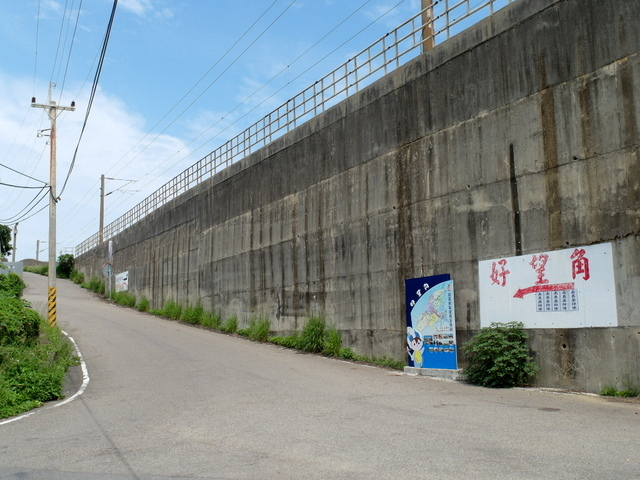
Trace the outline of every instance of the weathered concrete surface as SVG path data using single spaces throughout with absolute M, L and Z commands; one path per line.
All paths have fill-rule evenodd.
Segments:
M 341 332 L 344 343 L 360 353 L 404 357 L 404 279 L 449 272 L 456 283 L 456 322 L 460 344 L 478 329 L 478 260 L 606 242 L 613 242 L 619 328 L 605 329 L 531 331 L 531 346 L 541 367 L 538 383 L 594 391 L 605 385 L 640 385 L 640 166 L 638 151 L 640 132 L 640 3 L 623 0 L 529 0 L 516 2 L 226 170 L 157 211 L 115 238 L 115 272 L 128 270 L 131 292 L 149 297 L 156 308 L 169 299 L 192 304 L 198 302 L 246 322 L 252 314 L 270 318 L 274 332 L 285 333 L 300 328 L 310 315 L 323 315 Z M 80 257 L 77 262 L 86 275 L 97 274 L 106 256 L 106 245 Z

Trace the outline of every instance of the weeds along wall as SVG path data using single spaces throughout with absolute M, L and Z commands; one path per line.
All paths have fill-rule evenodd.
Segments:
M 640 135 L 640 3 L 623 0 L 529 0 L 517 2 L 439 46 L 166 205 L 114 238 L 114 272 L 129 271 L 129 290 L 137 296 L 146 296 L 157 309 L 167 300 L 193 305 L 199 302 L 227 317 L 237 314 L 242 328 L 252 314 L 270 319 L 273 331 L 284 334 L 301 328 L 309 315 L 321 315 L 341 332 L 344 344 L 367 356 L 405 356 L 404 279 L 449 272 L 455 283 L 456 325 L 460 344 L 479 329 L 478 261 L 612 241 L 619 327 L 529 330 L 529 343 L 541 368 L 537 383 L 596 391 L 604 384 L 640 383 L 640 163 L 637 152 Z M 106 244 L 77 258 L 77 266 L 88 277 L 98 274 L 107 257 Z

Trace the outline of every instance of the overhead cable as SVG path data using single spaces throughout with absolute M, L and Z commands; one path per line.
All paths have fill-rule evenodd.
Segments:
M 330 56 L 380 20 L 407 0 L 401 0 L 397 3 L 388 9 L 371 22 L 323 57 L 293 79 L 296 80 Z M 232 113 L 254 96 L 269 83 L 286 70 L 285 68 L 243 101 L 230 111 L 223 117 L 208 128 L 186 145 L 187 146 L 192 143 L 221 122 L 227 116 Z M 195 151 L 208 143 L 230 128 L 242 119 L 268 101 L 285 88 L 285 85 L 230 124 L 216 135 L 208 140 L 199 147 Z M 186 156 L 176 162 L 153 179 L 148 181 L 143 188 L 152 183 L 153 180 L 164 174 L 174 167 L 181 161 L 188 157 Z M 176 152 L 145 174 L 143 178 L 147 176 L 152 172 L 163 165 L 169 160 L 181 152 Z M 181 115 L 197 100 L 205 93 L 203 92 L 179 115 Z M 220 77 L 219 75 L 206 89 L 210 88 Z M 267 29 L 271 27 L 284 13 L 283 12 Z M 154 138 L 154 140 L 168 128 L 168 126 Z M 246 51 L 245 49 L 234 62 L 238 60 Z M 331 31 L 336 29 L 350 17 L 349 17 Z M 314 46 L 324 39 L 327 35 L 314 44 Z M 370 1 L 368 1 L 359 8 L 363 7 Z M 253 46 L 254 41 L 247 49 Z M 292 64 L 300 59 L 301 55 Z M 307 53 L 311 49 L 308 49 L 303 55 Z M 350 15 L 351 16 L 357 12 L 357 10 Z M 261 36 L 267 31 L 265 29 Z M 228 67 L 223 73 L 224 73 L 230 68 Z M 292 2 L 287 9 L 294 3 Z
M 177 107 L 212 71 L 248 34 L 256 25 L 273 7 L 279 0 L 275 0 L 246 30 L 209 69 L 171 108 L 132 148 L 111 168 L 113 168 L 119 163 L 145 139 L 162 121 L 168 117 L 170 113 L 174 111 Z M 213 84 L 219 80 L 221 74 L 192 102 L 170 123 L 159 133 L 154 137 L 152 141 L 133 157 L 125 166 L 114 174 L 117 175 L 148 148 L 151 144 L 182 116 Z M 281 14 L 279 18 L 298 0 L 294 0 Z M 245 49 L 234 61 L 230 66 L 234 64 L 246 51 Z M 256 40 L 260 38 L 273 24 L 273 23 L 258 36 Z M 224 74 L 229 67 L 223 72 Z
M 29 213 L 35 208 L 45 199 L 48 192 L 50 190 L 49 187 L 38 187 L 42 190 L 37 193 L 31 201 L 18 213 L 7 219 L 0 219 L 0 222 L 5 223 L 13 223 L 22 221 L 38 213 L 43 209 L 47 207 L 46 203 L 44 207 L 28 217 Z
M 60 99 L 61 99 L 65 84 L 70 62 L 76 35 L 79 22 L 80 15 L 82 8 L 82 4 L 83 0 L 80 0 L 78 7 L 74 28 L 67 58 L 62 84 L 60 91 Z
M 173 106 L 141 139 L 110 168 L 111 171 L 148 136 L 152 133 L 155 128 L 174 111 L 177 107 L 212 71 L 235 47 L 241 40 L 245 38 L 248 34 L 256 25 L 274 6 L 279 0 L 274 0 L 262 13 L 245 31 L 209 69 Z M 116 175 L 129 165 L 142 153 L 143 150 L 130 160 L 124 167 L 113 175 Z M 92 192 L 88 191 L 80 200 L 81 203 Z M 166 129 L 155 137 L 145 149 L 159 137 Z M 169 126 L 175 122 L 186 110 L 184 110 Z M 165 162 L 174 157 L 170 156 Z M 97 182 L 92 186 L 96 187 Z M 292 2 L 287 9 L 293 4 Z
M 392 11 L 407 0 L 401 0 L 392 7 L 391 7 L 370 23 L 312 65 L 298 75 L 293 80 L 295 81 L 341 48 Z M 217 125 L 224 119 L 257 94 L 266 86 L 285 71 L 289 67 L 286 67 L 282 70 L 230 111 L 222 118 L 213 124 L 196 137 L 184 146 L 188 146 Z M 282 91 L 287 86 L 282 87 L 231 123 L 196 149 L 195 151 L 207 144 L 261 106 Z M 327 34 L 301 55 L 294 60 L 291 64 L 296 62 L 312 48 L 322 41 L 328 35 L 336 29 L 351 17 L 347 17 L 344 21 Z M 177 165 L 181 161 L 187 157 L 184 157 L 164 171 L 161 175 Z M 159 166 L 163 164 L 175 155 L 175 154 L 166 160 L 158 165 Z M 368 1 L 360 7 L 364 7 Z M 357 12 L 357 10 L 351 14 L 351 16 Z
M 73 157 L 67 174 L 61 190 L 58 196 L 61 196 L 65 189 L 76 162 L 78 150 L 83 137 L 97 89 L 99 80 L 104 62 L 110 35 L 117 7 L 118 0 L 114 0 L 113 7 L 100 54 L 100 56 L 90 95 L 88 102 L 85 116 L 78 141 L 75 148 Z
M 1 163 L 0 162 L 0 166 L 12 171 L 20 175 L 30 179 L 41 183 L 45 185 L 47 185 L 47 183 L 25 174 L 8 166 Z

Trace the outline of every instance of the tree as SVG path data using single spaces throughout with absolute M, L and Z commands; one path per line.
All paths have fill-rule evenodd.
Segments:
M 11 244 L 11 232 L 12 232 L 11 228 L 5 225 L 0 225 L 0 257 L 4 258 L 6 256 L 11 252 L 13 248 Z
M 59 278 L 69 278 L 73 270 L 74 266 L 74 256 L 70 254 L 63 254 L 58 257 L 58 263 L 56 271 L 56 276 Z

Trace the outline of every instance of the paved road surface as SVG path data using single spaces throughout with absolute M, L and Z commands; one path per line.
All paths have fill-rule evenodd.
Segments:
M 640 405 L 586 396 L 570 396 L 525 389 L 493 390 L 395 373 L 390 371 L 295 352 L 199 329 L 107 304 L 66 281 L 59 282 L 59 324 L 75 338 L 85 358 L 91 380 L 84 394 L 62 407 L 45 406 L 27 418 L 0 425 L 0 479 L 93 480 L 126 479 L 515 479 L 640 479 Z M 45 309 L 46 278 L 27 273 L 27 296 L 37 308 Z

